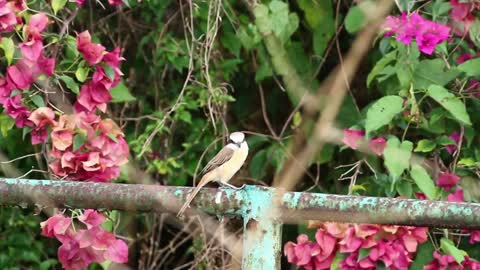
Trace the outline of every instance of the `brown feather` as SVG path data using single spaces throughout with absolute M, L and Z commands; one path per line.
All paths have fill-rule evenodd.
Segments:
M 217 153 L 217 155 L 212 158 L 202 170 L 199 175 L 199 178 L 216 168 L 220 166 L 229 160 L 233 156 L 234 152 L 234 150 L 228 147 L 224 147 L 221 151 Z
M 234 153 L 234 150 L 228 147 L 224 147 L 221 151 L 217 153 L 217 155 L 212 158 L 202 170 L 199 175 L 202 178 L 198 185 L 195 188 L 192 193 L 188 194 L 186 201 L 178 212 L 177 217 L 182 216 L 184 212 L 189 206 L 191 202 L 203 186 L 204 186 L 209 182 L 214 179 L 209 179 L 204 176 L 231 159 Z

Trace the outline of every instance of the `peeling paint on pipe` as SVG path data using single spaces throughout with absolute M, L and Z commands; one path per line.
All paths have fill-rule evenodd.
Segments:
M 302 192 L 285 192 L 277 194 L 277 189 L 255 186 L 246 186 L 243 190 L 205 188 L 200 191 L 197 197 L 192 203 L 192 208 L 197 208 L 209 214 L 242 216 L 259 214 L 251 211 L 258 211 L 254 206 L 262 200 L 269 202 L 271 198 L 280 196 L 280 211 L 278 217 L 282 222 L 293 223 L 299 223 L 310 220 L 362 223 L 389 224 L 451 228 L 480 229 L 480 204 L 474 203 L 457 203 L 438 201 L 337 195 Z M 13 205 L 34 204 L 50 207 L 97 208 L 147 212 L 176 212 L 179 208 L 192 188 L 152 185 L 141 185 L 85 182 L 19 179 L 10 179 L 0 178 L 0 205 Z M 261 202 L 271 209 L 272 203 Z

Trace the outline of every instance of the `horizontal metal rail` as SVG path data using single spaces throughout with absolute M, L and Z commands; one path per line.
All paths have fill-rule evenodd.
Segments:
M 242 269 L 278 269 L 279 259 L 281 252 L 281 223 L 301 223 L 307 220 L 360 223 L 388 224 L 450 228 L 480 229 L 480 204 L 472 203 L 457 203 L 438 201 L 368 197 L 324 194 L 303 192 L 287 192 L 278 189 L 255 186 L 246 186 L 241 190 L 203 188 L 192 203 L 193 207 L 210 214 L 242 217 L 244 221 L 244 251 Z M 110 209 L 147 212 L 169 212 L 176 213 L 192 188 L 152 185 L 141 185 L 22 179 L 0 179 L 0 205 L 39 205 L 47 207 L 73 208 Z M 279 205 L 274 210 L 273 205 Z

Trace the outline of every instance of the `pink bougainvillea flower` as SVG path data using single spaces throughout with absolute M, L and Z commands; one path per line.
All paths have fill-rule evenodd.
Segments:
M 101 84 L 96 84 L 92 82 L 88 82 L 81 87 L 80 94 L 77 100 L 75 109 L 78 111 L 92 112 L 96 108 L 105 113 L 106 107 L 106 103 L 112 100 L 112 98 L 108 90 Z
M 368 144 L 369 148 L 377 155 L 379 156 L 382 155 L 384 150 L 386 146 L 386 140 L 380 136 L 369 141 Z
M 463 202 L 465 201 L 464 196 L 464 191 L 461 189 L 457 189 L 452 193 L 447 196 L 447 201 L 454 202 Z
M 454 144 L 450 144 L 445 146 L 448 153 L 451 155 L 454 153 L 457 148 L 457 144 L 459 143 L 460 139 L 460 133 L 457 131 L 456 131 L 452 133 L 452 134 L 447 137 L 451 139 L 456 143 Z
M 71 218 L 65 218 L 62 214 L 58 214 L 51 217 L 45 221 L 40 223 L 40 225 L 42 229 L 42 235 L 48 237 L 52 238 L 56 237 L 60 235 L 66 235 L 67 231 L 70 227 L 71 223 Z
M 432 54 L 436 46 L 446 40 L 449 36 L 450 28 L 444 25 L 430 21 L 422 17 L 417 13 L 413 13 L 408 16 L 405 12 L 401 16 L 397 17 L 388 16 L 382 27 L 386 31 L 385 35 L 390 36 L 395 35 L 396 39 L 408 46 L 414 38 L 418 45 L 420 51 L 426 54 Z
M 40 57 L 43 53 L 43 45 L 41 41 L 32 41 L 34 42 L 26 43 L 21 43 L 20 45 L 20 49 L 25 60 L 32 62 L 37 62 Z
M 450 28 L 444 25 L 433 22 L 429 22 L 425 24 L 425 29 L 423 33 L 417 34 L 416 39 L 419 49 L 422 52 L 429 55 L 433 53 L 436 45 L 441 43 L 449 38 Z
M 358 141 L 364 138 L 365 134 L 365 132 L 361 130 L 348 129 L 344 129 L 343 132 L 343 136 L 344 136 L 342 140 L 343 143 L 353 149 L 357 149 L 358 147 Z
M 455 61 L 457 64 L 461 64 L 469 60 L 474 58 L 474 56 L 469 53 L 465 53 L 461 55 L 456 58 Z
M 327 222 L 325 223 L 323 223 L 321 227 L 325 229 L 328 233 L 338 239 L 340 239 L 345 237 L 349 229 L 350 225 L 347 223 Z
M 449 255 L 443 255 L 436 251 L 434 251 L 433 255 L 434 259 L 428 264 L 424 266 L 423 270 L 439 270 L 456 269 L 460 266 L 459 265 L 455 260 L 453 256 Z
M 73 130 L 64 128 L 57 128 L 53 130 L 51 134 L 53 147 L 61 151 L 65 151 L 68 147 L 72 146 L 73 142 Z
M 71 225 L 72 220 L 61 215 L 57 215 L 50 218 L 46 221 L 41 223 L 42 229 L 42 235 L 49 237 L 56 237 L 62 244 L 58 250 L 58 257 L 64 269 L 86 269 L 91 262 L 101 263 L 106 260 L 110 260 L 117 263 L 124 263 L 128 261 L 128 245 L 123 241 L 115 238 L 113 234 L 99 227 L 99 226 L 105 219 L 103 216 L 94 210 L 88 209 L 77 219 L 87 225 L 87 230 L 82 229 L 75 231 Z
M 7 78 L 0 77 L 0 104 L 4 104 L 5 101 L 9 98 L 10 98 L 12 91 L 12 87 L 8 82 L 6 79 Z
M 320 253 L 320 247 L 315 243 L 308 241 L 308 235 L 302 234 L 297 237 L 297 243 L 289 242 L 285 243 L 284 252 L 287 257 L 288 261 L 297 265 L 302 266 L 306 269 L 314 269 L 314 264 L 311 258 L 315 256 Z
M 123 0 L 108 0 L 108 3 L 113 6 L 123 5 L 121 4 L 123 4 Z
M 15 124 L 18 128 L 22 128 L 26 126 L 31 127 L 33 127 L 34 124 L 27 118 L 30 116 L 30 112 L 27 107 L 26 107 L 22 104 L 22 100 L 20 95 L 16 95 L 16 96 L 8 98 L 4 101 L 3 106 L 5 110 L 5 113 L 15 120 Z
M 7 0 L 9 6 L 14 12 L 18 12 L 22 11 L 26 9 L 26 4 L 24 0 Z
M 340 269 L 375 269 L 379 263 L 384 265 L 389 269 L 408 269 L 413 260 L 414 255 L 417 250 L 418 245 L 427 241 L 427 236 L 428 228 L 422 227 L 396 226 L 391 225 L 355 224 L 334 223 L 329 222 L 325 223 L 314 223 L 318 228 L 316 236 L 316 243 L 309 242 L 306 234 L 297 239 L 297 244 L 291 242 L 285 246 L 285 253 L 290 257 L 289 261 L 294 263 L 306 269 L 330 269 L 332 261 L 328 254 L 335 254 L 337 250 L 342 253 L 347 253 L 346 257 L 339 263 Z M 368 249 L 367 255 L 359 258 L 360 251 Z M 317 244 L 318 248 L 315 246 L 308 246 L 312 244 Z M 318 263 L 322 263 L 320 268 Z
M 78 242 L 72 239 L 70 241 L 66 241 L 59 247 L 57 255 L 60 262 L 63 268 L 69 270 L 79 270 L 86 269 L 91 262 L 92 264 L 92 260 L 89 253 L 85 250 L 80 249 Z
M 10 7 L 7 2 L 8 1 L 2 0 L 4 1 L 0 1 L 0 32 L 8 32 L 14 30 L 15 25 L 17 24 L 17 20 L 13 10 Z
M 437 177 L 436 182 L 439 187 L 443 187 L 445 190 L 449 190 L 453 187 L 457 185 L 460 179 L 460 177 L 453 173 L 447 172 L 443 172 Z
M 47 130 L 46 128 L 35 128 L 30 132 L 31 140 L 32 145 L 35 145 L 40 144 L 44 142 L 48 139 L 48 135 Z
M 127 244 L 123 241 L 118 239 L 115 239 L 109 246 L 106 251 L 104 255 L 106 260 L 110 260 L 117 263 L 124 263 L 128 262 L 128 248 Z
M 78 217 L 79 220 L 86 225 L 87 225 L 88 230 L 89 229 L 100 225 L 106 220 L 104 216 L 99 213 L 95 210 L 90 209 L 86 209 L 81 216 Z
M 88 31 L 85 31 L 77 35 L 77 47 L 78 51 L 82 54 L 84 58 L 90 65 L 94 65 L 99 63 L 102 60 L 105 49 L 102 45 L 93 43 L 91 41 L 91 37 Z
M 474 1 L 469 2 L 456 0 L 449 0 L 452 7 L 450 11 L 451 19 L 453 20 L 451 23 L 454 29 L 455 34 L 459 36 L 463 36 L 470 28 L 472 24 L 475 20 L 475 18 L 472 13 L 474 11 L 480 7 L 480 5 Z
M 26 41 L 28 42 L 39 41 L 42 39 L 41 34 L 41 32 L 45 29 L 48 24 L 48 17 L 43 13 L 39 13 L 30 17 L 28 24 L 24 26 L 26 35 Z
M 43 127 L 49 125 L 56 125 L 56 123 L 54 119 L 55 118 L 55 114 L 51 108 L 47 107 L 40 107 L 33 111 L 28 119 L 34 123 L 37 127 Z
M 420 192 L 415 192 L 415 197 L 420 200 L 427 200 L 427 198 L 425 194 Z
M 10 84 L 16 89 L 25 89 L 29 88 L 31 84 L 34 80 L 31 69 L 30 68 L 26 63 L 25 61 L 21 60 L 14 65 L 7 67 L 7 79 Z
M 336 245 L 336 239 L 326 231 L 320 229 L 316 231 L 315 238 L 315 239 L 320 248 L 320 252 L 317 254 L 316 259 L 320 262 L 325 262 L 325 261 L 329 262 L 328 265 L 330 265 L 333 258 L 334 253 Z

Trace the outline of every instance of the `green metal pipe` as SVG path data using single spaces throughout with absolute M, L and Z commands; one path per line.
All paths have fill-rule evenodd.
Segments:
M 272 196 L 278 200 L 281 206 L 277 216 L 282 222 L 295 223 L 300 223 L 306 220 L 314 220 L 359 223 L 389 224 L 451 228 L 480 229 L 480 204 L 472 203 L 455 203 L 439 201 L 350 196 L 300 192 L 282 192 L 275 189 L 255 186 L 247 186 L 241 190 L 204 188 L 192 203 L 192 208 L 196 208 L 209 214 L 245 216 L 259 200 L 251 195 Z M 188 187 L 180 187 L 82 182 L 17 179 L 0 179 L 0 205 L 9 205 L 36 204 L 49 207 L 98 208 L 133 211 L 176 212 L 192 188 Z M 272 211 L 272 203 L 267 207 Z
M 247 203 L 244 208 L 243 217 L 244 230 L 243 237 L 243 250 L 242 269 L 248 270 L 263 269 L 280 269 L 280 259 L 282 247 L 281 245 L 282 225 L 278 212 L 271 208 L 275 201 L 274 193 L 269 189 L 265 189 L 253 186 L 246 186 L 244 189 L 244 198 Z
M 209 214 L 242 216 L 244 221 L 244 241 L 242 269 L 249 270 L 279 269 L 281 249 L 281 234 L 283 222 L 299 223 L 308 220 L 315 220 L 341 222 L 387 224 L 457 228 L 480 229 L 480 204 L 466 203 L 455 203 L 435 201 L 385 198 L 350 196 L 295 192 L 286 192 L 272 188 L 253 186 L 247 186 L 241 190 L 204 188 L 191 205 Z M 0 205 L 37 205 L 55 207 L 110 209 L 133 211 L 176 212 L 179 208 L 192 188 L 149 185 L 140 185 L 82 182 L 20 179 L 0 179 Z M 276 203 L 279 207 L 275 208 Z

